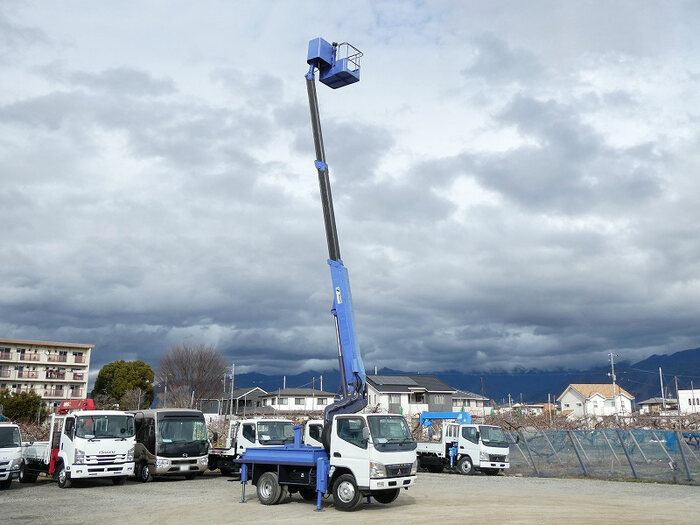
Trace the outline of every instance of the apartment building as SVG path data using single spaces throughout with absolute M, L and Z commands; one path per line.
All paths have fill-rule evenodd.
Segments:
M 15 393 L 34 392 L 45 400 L 48 406 L 52 407 L 67 399 L 79 399 L 87 397 L 87 388 L 90 358 L 93 345 L 71 343 L 0 339 L 0 390 L 8 390 Z

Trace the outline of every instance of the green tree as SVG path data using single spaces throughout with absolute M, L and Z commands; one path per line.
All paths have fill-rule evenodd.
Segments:
M 104 365 L 99 372 L 92 393 L 93 398 L 100 401 L 99 405 L 109 405 L 118 403 L 122 409 L 135 409 L 139 406 L 142 408 L 150 406 L 154 398 L 153 383 L 154 373 L 150 365 L 142 361 L 126 361 L 120 360 Z
M 0 405 L 2 408 L 2 414 L 12 421 L 34 421 L 44 418 L 48 412 L 41 397 L 33 392 L 10 393 L 9 391 L 4 390 L 0 392 Z

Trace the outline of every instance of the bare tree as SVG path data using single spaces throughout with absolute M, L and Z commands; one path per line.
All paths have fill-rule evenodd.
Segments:
M 212 399 L 221 394 L 221 380 L 226 370 L 226 365 L 222 355 L 211 345 L 182 343 L 173 347 L 170 351 L 162 356 L 159 362 L 158 373 L 159 382 L 167 386 L 168 392 L 168 407 L 185 407 L 196 406 L 197 402 L 203 399 Z

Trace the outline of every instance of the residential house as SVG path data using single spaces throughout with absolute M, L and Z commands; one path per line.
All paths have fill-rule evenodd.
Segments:
M 680 412 L 685 414 L 694 413 L 700 413 L 700 388 L 697 390 L 693 389 L 687 390 L 678 390 L 678 400 L 679 404 L 678 407 Z
M 246 387 L 244 388 L 234 388 L 233 392 L 228 393 L 224 392 L 212 399 L 201 400 L 198 404 L 198 408 L 205 414 L 210 416 L 227 415 L 235 415 L 240 416 L 259 413 L 261 405 L 260 396 L 268 393 L 258 387 Z
M 572 417 L 582 418 L 606 416 L 618 414 L 631 414 L 634 397 L 622 387 L 615 385 L 615 392 L 612 384 L 570 384 L 557 399 L 560 403 L 562 414 L 570 410 Z
M 458 412 L 463 411 L 469 412 L 471 415 L 484 417 L 485 415 L 490 414 L 491 409 L 488 405 L 489 398 L 480 395 L 466 390 L 455 390 L 452 395 L 452 411 Z
M 638 403 L 640 414 L 645 415 L 659 415 L 665 410 L 677 410 L 678 406 L 678 403 L 676 399 L 672 399 L 666 398 L 665 400 L 660 397 L 654 397 Z
M 452 395 L 456 390 L 434 376 L 412 375 L 367 375 L 368 393 L 368 411 L 382 411 L 392 413 L 399 413 L 409 418 L 418 417 L 422 411 L 433 411 L 448 412 L 453 410 Z
M 287 388 L 269 392 L 263 395 L 259 396 L 261 407 L 268 414 L 271 409 L 274 413 L 281 412 L 322 413 L 326 406 L 332 403 L 335 397 L 334 393 L 308 388 Z

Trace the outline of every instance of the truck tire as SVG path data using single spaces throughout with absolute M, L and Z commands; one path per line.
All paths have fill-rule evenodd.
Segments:
M 311 488 L 303 487 L 298 489 L 298 491 L 302 498 L 307 501 L 316 501 L 317 497 L 316 495 L 316 491 Z
M 396 500 L 400 492 L 400 488 L 378 491 L 372 493 L 372 497 L 378 502 L 382 504 L 389 504 Z
M 353 511 L 362 501 L 363 496 L 358 488 L 354 477 L 350 474 L 342 474 L 334 482 L 332 491 L 336 508 L 343 511 Z
M 289 499 L 290 495 L 289 488 L 287 485 L 281 485 L 280 488 L 280 494 L 275 504 L 282 503 L 285 499 Z
M 124 485 L 126 481 L 126 476 L 121 476 L 113 478 L 112 479 L 113 484 L 117 486 Z
M 71 479 L 70 474 L 65 468 L 64 464 L 60 463 L 58 467 L 57 481 L 59 488 L 65 489 L 66 488 L 70 488 L 72 484 L 72 480 Z
M 12 479 L 11 478 L 6 480 L 0 481 L 0 490 L 6 490 L 10 488 L 12 483 Z
M 460 474 L 465 475 L 471 475 L 473 472 L 473 465 L 471 459 L 467 456 L 463 456 L 459 461 L 457 465 L 457 470 Z
M 278 482 L 277 474 L 273 472 L 265 472 L 260 477 L 256 485 L 258 499 L 262 505 L 275 505 L 281 496 L 282 489 Z
M 149 469 L 147 463 L 143 463 L 138 466 L 137 474 L 138 480 L 145 483 L 150 481 L 153 479 Z
M 34 474 L 30 474 L 28 469 L 26 463 L 23 462 L 20 468 L 19 477 L 19 483 L 34 483 L 38 476 Z

